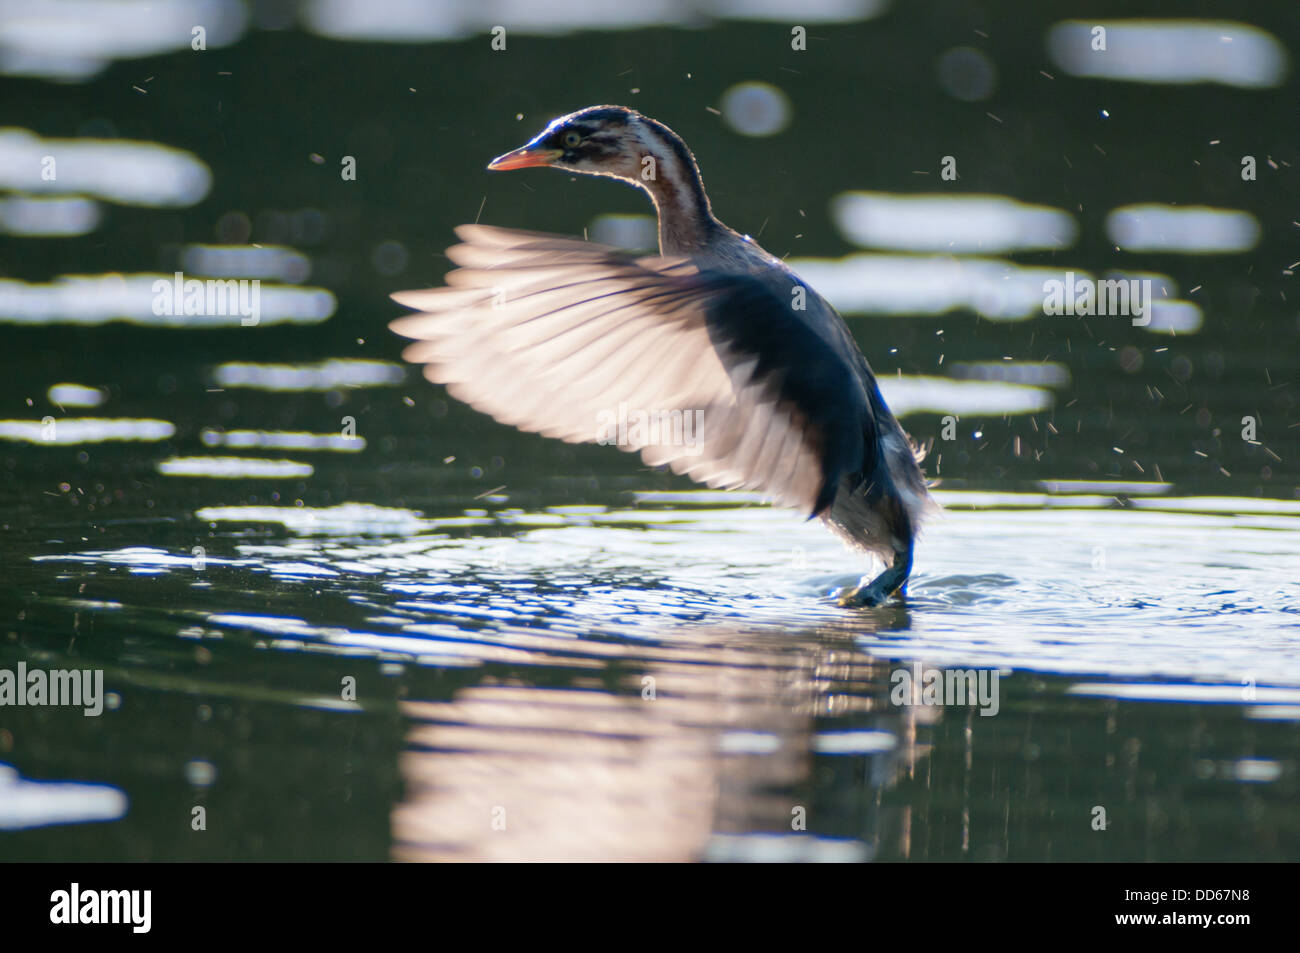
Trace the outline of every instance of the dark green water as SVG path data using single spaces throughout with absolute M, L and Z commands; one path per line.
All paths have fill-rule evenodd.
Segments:
M 1116 11 L 1010 2 L 974 14 L 964 5 L 906 5 L 861 23 L 810 23 L 807 51 L 790 50 L 790 23 L 732 22 L 545 37 L 512 27 L 507 51 L 493 52 L 486 24 L 469 38 L 409 45 L 321 38 L 260 8 L 234 45 L 122 61 L 76 83 L 2 77 L 5 124 L 50 140 L 135 139 L 186 150 L 211 171 L 211 189 L 180 207 L 105 200 L 85 235 L 0 234 L 0 279 L 37 286 L 67 275 L 172 275 L 193 244 L 292 247 L 310 264 L 298 283 L 335 296 L 328 321 L 201 329 L 140 318 L 99 324 L 70 321 L 104 292 L 60 301 L 36 321 L 12 284 L 0 286 L 0 423 L 95 418 L 168 421 L 175 432 L 150 443 L 0 437 L 0 668 L 101 669 L 109 704 L 98 718 L 60 707 L 0 707 L 0 850 L 9 859 L 557 859 L 1298 860 L 1300 722 L 1298 296 L 1296 79 L 1260 89 L 1070 78 L 1045 51 L 1052 23 Z M 790 260 L 839 259 L 859 251 L 838 228 L 830 204 L 846 191 L 1001 195 L 1070 213 L 1079 237 L 1063 249 L 976 253 L 1020 268 L 1161 274 L 1200 315 L 1199 327 L 1170 335 L 1111 318 L 1029 316 L 998 321 L 974 306 L 916 315 L 849 314 L 849 324 L 882 380 L 968 377 L 955 364 L 1061 367 L 1024 413 L 981 388 L 920 402 L 903 420 L 914 435 L 933 438 L 946 515 L 927 529 L 908 606 L 848 613 L 828 596 L 868 569 L 818 527 L 745 498 L 706 494 L 606 447 L 574 447 L 519 434 L 471 411 L 400 364 L 389 291 L 440 283 L 452 226 L 470 221 L 579 234 L 602 213 L 645 214 L 643 197 L 617 184 L 533 171 L 491 176 L 482 167 L 560 113 L 596 102 L 625 102 L 669 123 L 693 146 L 718 216 Z M 1235 252 L 1117 251 L 1106 218 L 1117 207 L 1150 202 L 1242 211 L 1259 225 L 1258 243 Z M 1000 673 L 996 715 L 965 704 L 900 706 L 891 696 L 896 671 L 923 666 Z M 311 365 L 335 359 L 389 362 L 382 383 L 238 387 L 229 364 Z M 730 86 L 768 82 L 789 97 L 790 125 L 768 138 L 742 137 L 715 112 Z M 997 67 L 991 95 L 968 103 L 943 91 L 935 59 L 969 45 Z M 348 417 L 365 446 L 354 452 L 213 446 L 238 430 L 340 435 Z M 297 476 L 176 476 L 164 461 L 217 455 L 294 461 Z M 1281 6 L 1246 2 L 1229 12 L 1300 53 L 1300 24 Z M 66 381 L 102 390 L 99 407 L 64 407 L 48 389 Z M 0 200 L 33 194 L 36 186 L 0 186 Z M 946 155 L 957 157 L 958 181 L 938 177 Z M 1259 158 L 1256 181 L 1239 175 L 1245 154 Z M 355 182 L 339 177 L 342 156 L 357 158 Z M 1227 16 L 1197 4 L 1185 16 Z

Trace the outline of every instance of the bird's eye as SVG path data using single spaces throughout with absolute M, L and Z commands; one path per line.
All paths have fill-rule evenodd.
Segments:
M 562 142 L 566 148 L 573 148 L 579 145 L 582 140 L 582 136 L 576 131 L 570 130 L 564 134 Z

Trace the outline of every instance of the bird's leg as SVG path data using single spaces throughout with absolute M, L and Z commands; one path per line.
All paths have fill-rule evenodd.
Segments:
M 840 607 L 873 607 L 881 605 L 895 592 L 906 595 L 906 584 L 912 568 L 912 546 L 909 540 L 905 550 L 896 550 L 893 564 L 869 582 L 842 592 L 838 600 Z

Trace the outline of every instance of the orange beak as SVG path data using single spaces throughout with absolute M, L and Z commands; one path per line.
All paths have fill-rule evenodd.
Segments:
M 494 171 L 504 171 L 531 167 L 550 166 L 564 154 L 562 150 L 531 146 L 525 146 L 500 156 L 491 161 L 487 168 Z

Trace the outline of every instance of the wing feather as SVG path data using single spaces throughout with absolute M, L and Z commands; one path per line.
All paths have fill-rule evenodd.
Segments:
M 852 377 L 814 332 L 792 317 L 782 299 L 749 277 L 723 274 L 683 258 L 634 256 L 603 245 L 558 236 L 478 225 L 457 228 L 462 243 L 447 251 L 456 266 L 442 288 L 395 293 L 393 299 L 420 312 L 392 321 L 393 331 L 414 340 L 402 354 L 407 361 L 425 364 L 425 376 L 476 409 L 517 428 L 572 442 L 604 442 L 611 426 L 641 412 L 659 416 L 660 426 L 627 426 L 619 448 L 638 452 L 649 466 L 664 466 L 708 486 L 756 490 L 779 503 L 813 513 L 824 507 L 827 489 L 855 460 L 827 458 L 826 447 L 857 447 L 857 465 L 861 463 L 862 422 L 819 403 L 829 386 L 845 388 L 853 405 Z M 824 372 L 830 383 L 810 389 L 787 375 L 790 354 L 810 365 L 830 361 Z M 757 335 L 744 329 L 747 321 L 775 325 Z

